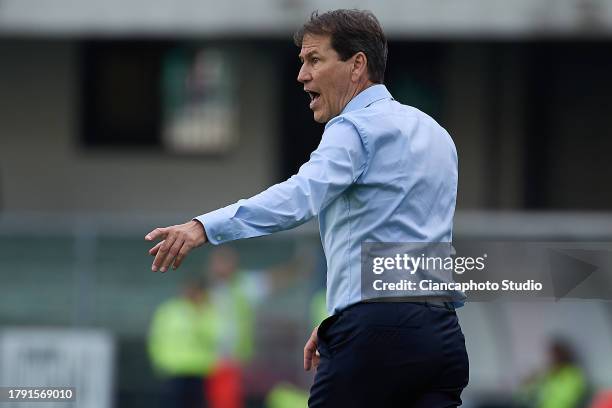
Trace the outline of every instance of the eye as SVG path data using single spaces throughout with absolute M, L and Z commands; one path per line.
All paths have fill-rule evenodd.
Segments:
M 312 59 L 312 63 L 314 64 L 319 62 L 321 60 L 317 57 L 313 57 Z

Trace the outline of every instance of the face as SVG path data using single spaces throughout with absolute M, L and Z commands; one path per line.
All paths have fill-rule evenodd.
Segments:
M 325 123 L 334 117 L 340 114 L 346 105 L 356 93 L 357 84 L 354 80 L 353 70 L 354 66 L 354 56 L 346 61 L 341 61 L 339 55 L 331 46 L 331 37 L 327 35 L 316 35 L 306 34 L 303 38 L 299 57 L 302 63 L 297 80 L 304 85 L 304 89 L 310 96 L 310 108 L 314 114 L 314 120 L 320 123 Z
M 190 300 L 191 302 L 196 304 L 201 303 L 204 298 L 204 292 L 201 288 L 191 285 L 189 285 L 184 288 L 184 296 Z
M 227 281 L 232 278 L 238 267 L 237 256 L 231 249 L 222 248 L 217 250 L 211 254 L 211 257 L 209 261 L 209 271 L 216 280 L 223 281 Z

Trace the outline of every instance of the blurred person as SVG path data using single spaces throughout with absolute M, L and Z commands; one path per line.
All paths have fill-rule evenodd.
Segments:
M 211 407 L 216 408 L 240 408 L 244 406 L 244 399 L 242 383 L 242 367 L 251 357 L 253 349 L 253 336 L 254 316 L 252 308 L 252 297 L 257 285 L 247 283 L 247 275 L 239 270 L 239 261 L 237 252 L 230 248 L 221 248 L 211 253 L 205 272 L 211 283 L 211 302 L 219 318 L 217 338 L 217 346 L 219 357 L 208 382 L 208 393 L 211 399 Z
M 586 408 L 590 395 L 588 382 L 584 371 L 578 363 L 574 349 L 567 341 L 556 337 L 548 344 L 548 365 L 543 372 L 531 376 L 520 391 L 519 400 L 524 405 L 531 408 Z
M 387 53 L 387 42 L 379 22 L 371 12 L 356 10 L 336 10 L 320 14 L 315 12 L 294 37 L 302 64 L 297 78 L 309 96 L 315 121 L 326 124 L 320 144 L 297 174 L 255 196 L 198 217 L 184 224 L 155 229 L 145 236 L 147 241 L 162 240 L 148 251 L 155 257 L 151 270 L 165 272 L 170 266 L 179 267 L 190 250 L 209 242 L 215 245 L 234 240 L 265 235 L 295 227 L 317 215 L 327 262 L 327 310 L 331 316 L 314 329 L 304 348 L 304 370 L 317 369 L 309 398 L 309 407 L 397 407 L 430 408 L 455 407 L 461 404 L 460 394 L 468 382 L 468 360 L 464 340 L 454 308 L 465 296 L 443 291 L 438 299 L 400 298 L 388 303 L 364 302 L 361 293 L 361 243 L 366 242 L 450 242 L 457 190 L 457 159 L 455 146 L 447 132 L 425 113 L 396 102 L 383 84 Z
M 253 329 L 254 323 L 253 304 L 268 293 L 266 280 L 256 278 L 253 273 L 244 272 L 239 269 L 239 255 L 233 248 L 220 248 L 213 251 L 209 257 L 208 264 L 204 271 L 211 284 L 210 292 L 211 296 L 211 301 L 217 312 L 224 315 L 219 327 L 219 344 L 222 355 L 238 361 L 248 361 L 253 353 Z
M 219 358 L 208 380 L 209 395 L 212 408 L 242 408 L 245 400 L 242 384 L 244 368 L 252 360 L 254 344 L 255 309 L 262 300 L 292 282 L 296 274 L 293 269 L 298 262 L 294 261 L 263 271 L 248 271 L 240 268 L 239 252 L 230 247 L 221 247 L 212 251 L 203 272 L 210 283 L 211 304 L 218 316 L 217 335 L 218 346 L 217 351 Z
M 288 382 L 280 382 L 273 387 L 268 393 L 265 400 L 266 408 L 300 408 L 308 405 L 308 392 Z M 326 309 L 325 300 L 325 289 L 319 289 L 313 295 L 310 304 L 310 314 L 309 319 L 314 327 L 318 325 L 329 316 Z
M 307 406 L 308 402 L 308 393 L 305 391 L 289 383 L 282 383 L 275 385 L 265 398 L 265 408 L 302 408 Z
M 214 367 L 217 359 L 217 318 L 205 295 L 203 285 L 194 281 L 189 281 L 184 286 L 182 295 L 168 300 L 161 304 L 154 313 L 149 333 L 148 344 L 149 355 L 155 370 L 165 382 L 165 407 L 200 408 L 208 406 L 203 383 Z

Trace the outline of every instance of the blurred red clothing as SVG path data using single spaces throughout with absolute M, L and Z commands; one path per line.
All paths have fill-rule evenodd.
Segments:
M 593 399 L 593 405 L 592 403 L 591 408 L 612 408 L 612 390 L 607 390 L 599 392 Z
M 244 399 L 242 385 L 242 372 L 239 365 L 230 361 L 221 361 L 215 368 L 209 376 L 205 384 L 205 390 L 211 408 L 244 408 Z

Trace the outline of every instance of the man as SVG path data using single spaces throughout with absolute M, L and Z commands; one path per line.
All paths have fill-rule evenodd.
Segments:
M 253 311 L 253 296 L 248 292 L 258 291 L 257 281 L 247 279 L 247 275 L 239 270 L 239 261 L 237 252 L 229 247 L 221 247 L 210 253 L 204 274 L 211 283 L 210 293 L 212 305 L 220 318 L 217 327 L 219 361 L 211 373 L 208 383 L 208 392 L 212 407 L 239 408 L 244 407 L 244 399 L 242 383 L 242 372 L 243 366 L 251 357 L 253 346 L 253 329 L 255 318 Z
M 450 242 L 457 187 L 457 160 L 455 148 L 447 132 L 428 116 L 418 110 L 395 102 L 383 83 L 387 52 L 386 38 L 376 18 L 369 12 L 354 10 L 337 10 L 321 14 L 313 13 L 310 20 L 294 35 L 302 65 L 297 78 L 309 95 L 315 121 L 327 124 L 320 144 L 295 176 L 251 198 L 203 215 L 185 224 L 154 230 L 145 237 L 149 240 L 164 239 L 149 251 L 155 258 L 151 269 L 165 271 L 171 266 L 178 267 L 191 249 L 207 242 L 218 244 L 232 240 L 264 235 L 295 227 L 318 215 L 322 242 L 327 260 L 327 307 L 331 316 L 314 330 L 304 349 L 304 369 L 318 368 L 309 398 L 309 407 L 414 407 L 431 408 L 454 407 L 461 404 L 460 395 L 468 380 L 468 363 L 463 336 L 452 304 L 399 297 L 396 302 L 371 303 L 362 298 L 360 272 L 361 245 L 366 242 Z M 448 300 L 457 300 L 448 292 Z
M 148 351 L 155 370 L 164 380 L 166 401 L 164 407 L 201 408 L 207 406 L 203 383 L 211 373 L 217 361 L 217 345 L 216 328 L 218 320 L 217 315 L 206 298 L 203 286 L 199 282 L 188 281 L 184 287 L 182 296 L 167 300 L 158 307 L 152 319 L 148 341 Z
M 562 338 L 552 338 L 548 345 L 548 367 L 542 372 L 531 376 L 521 388 L 517 399 L 521 406 L 525 406 L 537 408 L 578 408 L 585 407 L 591 398 L 590 387 L 587 376 L 580 365 L 574 349 L 568 341 Z

